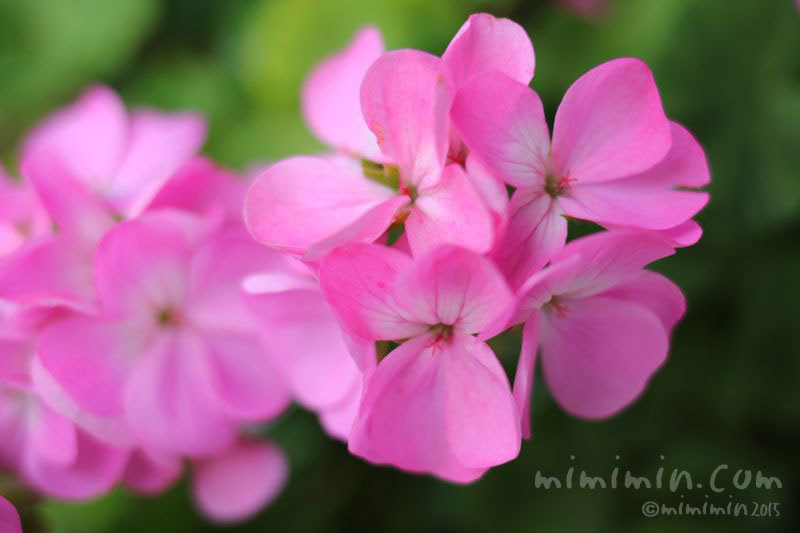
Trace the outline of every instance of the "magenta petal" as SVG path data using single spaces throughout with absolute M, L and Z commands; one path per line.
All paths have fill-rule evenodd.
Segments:
M 622 410 L 640 394 L 653 374 L 665 360 L 668 347 L 667 335 L 661 322 L 653 313 L 642 306 L 631 302 L 598 296 L 569 302 L 561 313 L 548 311 L 543 313 L 541 336 L 543 371 L 547 384 L 555 399 L 566 411 L 575 416 L 592 419 L 608 417 Z
M 502 237 L 490 255 L 504 274 L 512 287 L 520 287 L 524 281 L 545 265 L 565 244 L 567 235 L 567 220 L 562 216 L 559 204 L 542 191 L 531 187 L 517 189 L 512 197 L 509 207 L 509 217 Z
M 508 19 L 495 17 L 486 13 L 472 14 L 453 39 L 442 56 L 442 66 L 453 88 L 457 89 L 474 76 L 487 72 L 500 72 L 525 85 L 529 84 L 534 74 L 535 60 L 533 46 L 525 30 L 518 24 Z
M 577 80 L 567 91 L 557 112 L 553 129 L 552 146 L 553 170 L 558 177 L 565 177 L 579 183 L 599 182 L 628 176 L 648 169 L 663 159 L 671 144 L 670 125 L 664 113 L 653 76 L 646 64 L 636 59 L 616 59 L 594 68 Z
M 155 495 L 166 490 L 170 486 L 177 481 L 181 474 L 183 466 L 179 458 L 173 456 L 157 455 L 142 449 L 132 451 L 123 475 L 123 481 L 125 485 L 142 494 Z
M 520 356 L 517 365 L 513 388 L 513 394 L 521 420 L 521 436 L 526 439 L 531 438 L 531 405 L 536 357 L 539 345 L 539 324 L 540 318 L 538 312 L 534 312 L 524 325 L 522 333 L 522 344 Z
M 129 217 L 137 215 L 143 211 L 167 181 L 180 167 L 194 156 L 203 144 L 206 134 L 206 124 L 201 115 L 194 113 L 162 113 L 142 108 L 131 115 L 129 135 L 127 146 L 106 196 L 119 211 Z
M 23 173 L 30 181 L 59 231 L 74 237 L 89 247 L 95 246 L 102 236 L 114 223 L 110 210 L 88 191 L 85 185 L 77 180 L 57 153 L 49 148 L 29 153 L 22 165 Z
M 601 296 L 626 301 L 640 305 L 648 309 L 660 319 L 666 332 L 670 333 L 676 324 L 684 314 L 686 310 L 686 300 L 680 288 L 664 276 L 660 274 L 646 270 L 642 270 L 626 280 L 601 294 Z
M 361 83 L 370 65 L 381 56 L 384 50 L 382 37 L 376 28 L 369 26 L 361 29 L 344 50 L 328 58 L 315 67 L 304 83 L 302 91 L 302 109 L 305 120 L 314 134 L 333 148 L 372 159 L 378 155 L 378 149 L 373 136 L 366 124 L 361 111 L 360 96 Z
M 44 367 L 72 399 L 83 408 L 99 415 L 114 415 L 122 412 L 121 390 L 129 372 L 131 363 L 138 354 L 136 345 L 123 343 L 124 331 L 117 324 L 90 318 L 73 318 L 58 322 L 45 330 L 38 342 L 39 359 Z
M 541 101 L 536 93 L 528 87 L 502 74 L 494 72 L 473 78 L 456 95 L 451 110 L 451 117 L 456 128 L 471 151 L 471 156 L 477 157 L 490 173 L 497 179 L 518 187 L 543 185 L 549 169 L 549 155 L 550 145 L 548 129 Z
M 199 456 L 217 453 L 229 446 L 235 437 L 236 431 L 232 419 L 223 415 L 216 406 L 206 380 L 207 374 L 203 364 L 206 354 L 201 340 L 188 334 L 178 335 L 163 335 L 147 353 L 140 354 L 138 364 L 124 388 L 124 401 L 127 418 L 132 431 L 144 446 L 159 452 Z
M 245 520 L 253 516 L 278 496 L 284 485 L 288 476 L 288 466 L 286 457 L 278 447 L 270 443 L 262 442 L 241 442 L 220 455 L 199 462 L 195 465 L 192 482 L 192 490 L 196 503 L 205 516 L 218 523 L 231 523 Z
M 284 373 L 294 395 L 300 403 L 313 409 L 320 409 L 344 402 L 351 390 L 361 379 L 361 373 L 351 356 L 340 326 L 319 289 L 313 290 L 289 290 L 280 292 L 248 295 L 248 304 L 259 322 L 258 330 L 269 353 Z
M 47 463 L 67 467 L 77 459 L 77 439 L 75 426 L 68 420 L 44 405 L 39 405 L 29 421 L 29 453 L 35 454 Z
M 66 163 L 74 176 L 92 189 L 103 190 L 107 188 L 114 176 L 119 160 L 122 156 L 128 133 L 128 119 L 122 100 L 110 89 L 103 86 L 95 86 L 84 92 L 73 104 L 44 121 L 26 138 L 23 153 L 23 160 L 27 159 L 29 154 L 44 149 L 55 150 Z
M 349 440 L 350 451 L 377 464 L 390 464 L 409 471 L 431 473 L 446 480 L 463 483 L 474 481 L 489 467 L 512 459 L 519 451 L 519 431 L 517 414 L 506 378 L 488 347 L 463 334 L 458 333 L 446 344 L 432 344 L 432 337 L 424 336 L 408 341 L 392 352 L 381 362 L 368 385 L 359 414 Z
M 480 253 L 485 253 L 492 247 L 494 238 L 494 223 L 490 213 L 483 202 L 466 177 L 459 165 L 447 165 L 438 184 L 430 188 L 422 190 L 406 222 L 406 227 L 409 243 L 415 255 L 424 253 L 444 244 L 451 244 L 465 247 Z
M 490 260 L 466 249 L 453 246 L 442 246 L 426 254 L 400 272 L 391 293 L 394 299 L 409 315 L 426 324 L 439 324 L 452 325 L 462 332 L 474 333 L 482 329 L 509 306 L 512 300 L 511 292 L 498 270 Z
M 439 58 L 416 50 L 399 50 L 383 54 L 367 71 L 361 86 L 361 106 L 366 123 L 375 135 L 384 154 L 399 165 L 403 182 L 417 186 L 435 184 L 445 160 L 448 139 L 447 122 L 446 91 L 439 73 Z
M 312 245 L 337 233 L 380 204 L 395 195 L 390 189 L 369 180 L 352 169 L 321 158 L 303 157 L 294 157 L 275 164 L 258 176 L 247 194 L 245 205 L 245 218 L 248 228 L 256 240 L 271 247 L 302 255 Z
M 19 516 L 13 506 L 7 500 L 0 496 L 0 530 L 6 533 L 23 533 Z
M 261 421 L 273 418 L 279 414 L 287 407 L 289 400 L 288 390 L 276 367 L 269 358 L 255 335 L 237 335 L 218 332 L 204 335 L 206 350 L 207 379 L 211 385 L 211 391 L 215 403 L 221 411 L 243 420 Z
M 403 253 L 381 245 L 351 244 L 337 249 L 326 257 L 320 267 L 320 283 L 326 299 L 343 324 L 360 337 L 370 340 L 387 340 L 407 338 L 426 331 L 428 326 L 412 318 L 400 308 L 389 290 L 398 272 L 411 263 L 411 259 Z

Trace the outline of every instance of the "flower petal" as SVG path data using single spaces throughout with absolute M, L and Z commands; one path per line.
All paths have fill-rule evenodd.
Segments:
M 537 352 L 539 347 L 539 312 L 534 312 L 525 323 L 522 333 L 522 343 L 520 356 L 517 365 L 513 388 L 513 394 L 521 420 L 521 434 L 523 438 L 530 439 L 532 434 L 531 429 L 531 409 L 532 393 Z
M 671 281 L 662 275 L 648 270 L 642 270 L 623 282 L 604 292 L 601 296 L 635 303 L 648 309 L 660 319 L 668 335 L 686 311 L 686 300 L 680 288 Z
M 663 159 L 671 144 L 670 126 L 662 107 L 660 97 L 651 72 L 644 62 L 626 58 L 609 61 L 591 70 L 580 78 L 570 87 L 557 111 L 553 131 L 552 152 L 553 170 L 558 177 L 566 177 L 580 184 L 612 180 L 644 171 Z
M 548 129 L 541 101 L 536 93 L 528 87 L 500 73 L 492 72 L 475 77 L 456 94 L 451 110 L 451 119 L 471 152 L 471 156 L 477 157 L 490 173 L 497 179 L 518 187 L 533 186 L 544 186 L 544 181 L 549 169 L 549 152 L 550 146 Z
M 598 296 L 569 302 L 562 313 L 545 311 L 542 317 L 541 344 L 544 377 L 555 399 L 566 411 L 575 416 L 592 419 L 605 418 L 622 410 L 642 392 L 649 379 L 665 360 L 668 347 L 667 335 L 661 322 L 655 315 L 644 307 L 631 302 Z
M 0 496 L 0 530 L 9 533 L 23 533 L 19 516 L 13 506 L 7 500 Z
M 288 475 L 288 464 L 284 453 L 274 444 L 262 442 L 240 442 L 222 454 L 199 462 L 195 465 L 192 480 L 192 493 L 198 506 L 205 516 L 217 523 L 231 523 L 245 520 L 253 516 L 278 496 L 286 482 Z
M 360 89 L 363 78 L 371 64 L 380 57 L 384 50 L 383 40 L 378 29 L 368 25 L 360 30 L 344 50 L 326 59 L 314 68 L 304 83 L 302 90 L 302 111 L 307 124 L 315 135 L 333 148 L 374 160 L 380 154 L 374 137 L 365 123 L 361 110 L 360 97 Z
M 438 184 L 421 192 L 406 222 L 406 228 L 410 246 L 415 256 L 445 244 L 454 244 L 482 253 L 487 252 L 493 244 L 494 236 L 494 223 L 490 213 L 483 202 L 466 177 L 461 167 L 457 165 L 447 165 Z

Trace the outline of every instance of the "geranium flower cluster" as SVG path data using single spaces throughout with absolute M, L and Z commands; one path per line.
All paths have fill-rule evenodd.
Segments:
M 205 137 L 205 122 L 197 114 L 126 108 L 111 89 L 96 86 L 34 128 L 21 145 L 19 179 L 0 175 L 0 467 L 13 470 L 25 485 L 48 496 L 75 500 L 95 498 L 119 484 L 150 495 L 164 490 L 190 469 L 194 497 L 201 510 L 217 522 L 245 519 L 278 494 L 288 475 L 282 450 L 262 437 L 264 428 L 294 401 L 318 414 L 325 430 L 365 460 L 464 484 L 518 455 L 522 438 L 530 436 L 531 391 L 537 354 L 552 397 L 568 412 L 584 419 L 609 417 L 634 401 L 667 356 L 669 334 L 686 309 L 683 295 L 673 283 L 644 266 L 700 239 L 701 229 L 691 218 L 706 204 L 709 174 L 703 151 L 688 130 L 666 118 L 652 74 L 642 61 L 619 58 L 592 69 L 570 87 L 556 113 L 551 135 L 539 97 L 530 87 L 535 65 L 533 45 L 522 28 L 512 21 L 481 14 L 470 16 L 440 58 L 417 50 L 386 51 L 375 28 L 362 29 L 346 49 L 317 65 L 302 88 L 302 111 L 311 130 L 331 148 L 325 155 L 292 157 L 270 165 L 251 183 L 198 154 Z M 513 386 L 486 340 L 522 324 L 522 345 Z M 568 241 L 568 219 L 594 222 L 604 231 Z M 12 509 L 0 499 L 0 525 L 19 523 Z

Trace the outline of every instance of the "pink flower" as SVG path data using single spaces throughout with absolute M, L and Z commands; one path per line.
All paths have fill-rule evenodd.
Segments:
M 38 200 L 35 193 L 27 183 L 14 184 L 0 164 L 0 259 L 10 254 L 27 242 L 50 232 L 50 221 L 45 211 Z
M 247 197 L 245 215 L 249 229 L 260 243 L 315 261 L 337 246 L 350 242 L 373 242 L 394 223 L 404 223 L 411 251 L 421 253 L 448 242 L 485 253 L 493 244 L 496 222 L 490 211 L 503 212 L 506 200 L 505 191 L 490 180 L 474 165 L 460 166 L 466 164 L 459 139 L 451 135 L 448 112 L 451 94 L 475 75 L 491 71 L 504 72 L 527 83 L 534 72 L 533 48 L 521 27 L 512 22 L 482 14 L 469 18 L 441 59 L 419 51 L 403 50 L 385 54 L 367 66 L 382 50 L 378 36 L 371 30 L 364 30 L 344 53 L 329 60 L 314 72 L 304 88 L 304 110 L 312 127 L 322 138 L 351 155 L 366 157 L 371 149 L 363 146 L 364 120 L 377 139 L 382 154 L 373 161 L 358 162 L 327 158 L 292 158 L 275 164 L 258 177 Z M 355 88 L 360 86 L 360 106 L 363 118 L 355 112 Z
M 502 74 L 490 73 L 474 78 L 456 96 L 451 112 L 454 123 L 471 151 L 494 176 L 518 188 L 511 202 L 507 232 L 492 253 L 514 287 L 518 286 L 563 246 L 566 238 L 566 216 L 593 221 L 609 227 L 629 226 L 658 231 L 671 231 L 685 223 L 704 206 L 708 199 L 707 193 L 680 190 L 676 187 L 699 187 L 709 182 L 708 170 L 702 150 L 686 130 L 666 119 L 652 75 L 644 63 L 631 59 L 617 59 L 596 67 L 576 81 L 567 92 L 557 112 L 551 142 L 541 103 L 534 91 Z
M 4 533 L 23 533 L 19 516 L 12 504 L 0 495 L 0 530 Z
M 240 283 L 248 275 L 269 268 L 276 256 L 253 243 L 241 230 L 220 226 L 218 222 L 175 211 L 152 212 L 117 226 L 106 235 L 98 248 L 94 269 L 95 289 L 99 302 L 98 314 L 66 319 L 46 328 L 39 342 L 39 353 L 43 366 L 78 406 L 99 417 L 123 418 L 137 442 L 152 451 L 197 456 L 217 453 L 231 444 L 240 423 L 270 419 L 280 413 L 288 403 L 285 388 L 259 342 L 255 325 L 242 297 Z
M 0 327 L 0 422 L 0 468 L 15 469 L 26 483 L 49 495 L 65 499 L 90 499 L 108 491 L 119 478 L 127 458 L 127 452 L 107 445 L 76 426 L 73 422 L 53 409 L 34 386 L 33 368 L 35 347 L 35 334 L 21 325 L 27 319 L 23 313 L 10 306 L 4 310 Z
M 391 465 L 414 472 L 427 472 L 451 481 L 469 482 L 481 476 L 486 469 L 513 459 L 520 450 L 519 418 L 504 371 L 488 346 L 472 337 L 510 305 L 512 296 L 503 279 L 490 261 L 463 248 L 441 247 L 415 260 L 395 250 L 378 245 L 350 244 L 334 251 L 321 263 L 320 276 L 323 292 L 344 325 L 355 334 L 367 340 L 393 340 L 401 344 L 381 361 L 369 377 L 349 442 L 350 451 L 374 463 Z
M 545 380 L 556 401 L 571 415 L 592 419 L 608 417 L 626 407 L 642 392 L 649 379 L 665 360 L 670 332 L 685 310 L 685 300 L 679 288 L 659 274 L 641 269 L 648 263 L 671 254 L 675 251 L 657 235 L 630 229 L 599 233 L 570 242 L 554 256 L 550 265 L 530 278 L 518 291 L 515 304 L 509 308 L 509 315 L 489 327 L 485 333 L 490 335 L 510 324 L 524 322 L 523 344 L 514 385 L 514 393 L 523 417 L 522 423 L 524 436 L 530 436 L 530 399 L 536 355 L 540 349 Z

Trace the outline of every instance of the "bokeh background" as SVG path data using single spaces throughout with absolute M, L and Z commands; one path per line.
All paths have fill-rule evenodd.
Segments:
M 298 97 L 301 80 L 315 62 L 345 44 L 355 30 L 368 22 L 381 28 L 389 48 L 413 47 L 440 54 L 470 12 L 483 11 L 512 18 L 526 27 L 534 43 L 538 63 L 532 86 L 541 94 L 550 120 L 566 88 L 586 70 L 613 57 L 641 57 L 653 68 L 667 113 L 690 128 L 706 148 L 712 171 L 712 202 L 698 218 L 705 229 L 703 241 L 656 266 L 686 290 L 690 312 L 676 330 L 669 360 L 634 407 L 611 420 L 591 423 L 568 418 L 552 401 L 542 385 L 535 388 L 533 440 L 524 444 L 520 459 L 493 470 L 472 486 L 462 487 L 369 465 L 347 454 L 344 444 L 326 438 L 313 416 L 297 408 L 267 429 L 290 455 L 292 475 L 284 494 L 257 518 L 231 531 L 734 531 L 800 531 L 800 258 L 800 16 L 791 0 L 610 0 L 601 14 L 586 18 L 557 0 L 437 1 L 423 0 L 0 0 L 0 157 L 13 170 L 16 141 L 36 120 L 74 98 L 89 82 L 104 81 L 120 91 L 128 104 L 200 109 L 209 116 L 211 129 L 205 151 L 225 165 L 239 169 L 294 153 L 313 153 L 320 148 L 300 121 Z M 216 531 L 194 512 L 184 483 L 158 498 L 146 500 L 121 489 L 94 503 L 75 505 L 49 501 L 21 511 L 27 515 L 39 512 L 45 531 L 69 533 L 164 531 Z M 721 478 L 728 490 L 720 496 L 707 491 L 536 489 L 535 471 L 563 479 L 569 467 L 608 479 L 614 466 L 653 479 L 658 468 L 687 470 L 702 483 L 719 464 L 731 465 Z M 678 506 L 682 495 L 691 504 L 737 502 L 780 503 L 780 518 L 712 517 L 642 517 L 641 506 L 647 500 Z M 784 488 L 735 490 L 730 477 L 739 468 L 779 477 Z M 513 367 L 514 341 L 498 347 L 505 365 Z

